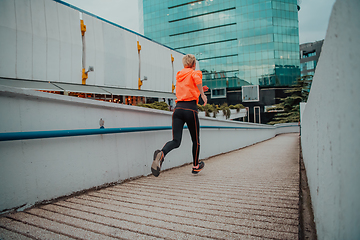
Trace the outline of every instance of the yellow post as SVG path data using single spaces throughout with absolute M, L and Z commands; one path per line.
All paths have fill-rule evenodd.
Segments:
M 86 73 L 84 67 L 82 70 L 82 84 L 85 85 L 86 84 L 86 80 L 88 77 L 88 73 Z
M 142 82 L 139 77 L 138 82 L 138 88 L 140 91 L 142 84 Z
M 172 92 L 173 94 L 175 89 L 174 80 L 174 65 L 173 67 L 174 58 L 171 53 L 172 70 Z
M 82 35 L 83 37 L 86 31 L 86 25 L 85 25 L 83 20 L 80 20 L 81 24 L 81 29 Z
M 80 24 L 82 36 L 83 49 L 82 62 L 83 67 L 82 70 L 82 84 L 84 85 L 86 84 L 86 80 L 88 77 L 87 73 L 85 71 L 85 35 L 84 37 L 86 30 L 86 25 L 85 25 L 83 20 L 80 20 Z
M 139 41 L 137 41 L 137 45 L 138 53 L 140 53 L 141 48 L 141 44 L 140 46 Z
M 141 68 L 141 64 L 140 59 L 141 61 L 140 57 L 141 45 L 140 46 L 139 41 L 137 41 L 137 45 L 139 60 L 139 69 L 138 84 L 138 89 L 140 90 L 143 83 L 142 84 L 140 73 Z

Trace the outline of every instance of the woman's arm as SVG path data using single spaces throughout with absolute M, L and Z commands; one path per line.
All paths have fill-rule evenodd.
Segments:
M 201 95 L 203 102 L 204 100 L 204 107 L 207 103 L 207 98 L 205 94 L 204 93 L 203 87 L 202 84 L 203 83 L 197 85 L 198 90 L 199 88 L 200 94 Z

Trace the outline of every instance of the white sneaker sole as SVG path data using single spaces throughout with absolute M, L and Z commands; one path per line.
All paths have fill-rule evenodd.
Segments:
M 160 161 L 162 157 L 162 152 L 158 150 L 156 152 L 155 150 L 154 156 L 154 160 L 151 166 L 151 170 L 153 175 L 156 177 L 158 177 L 160 173 L 160 170 L 161 166 Z

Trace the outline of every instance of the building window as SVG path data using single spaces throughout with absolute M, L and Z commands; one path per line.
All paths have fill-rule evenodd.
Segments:
M 314 71 L 310 71 L 310 73 L 309 71 L 307 75 L 311 75 L 314 76 L 315 72 Z
M 308 52 L 310 53 L 304 52 L 303 54 L 303 58 L 308 58 L 309 57 L 316 56 L 316 52 L 314 51 L 312 52 Z
M 242 102 L 258 102 L 259 100 L 259 85 L 250 85 L 246 86 L 242 86 Z
M 312 70 L 316 68 L 316 61 L 311 61 L 307 62 L 307 70 Z
M 301 63 L 300 68 L 301 71 L 312 70 L 316 68 L 316 61 L 314 61 L 316 60 L 312 61 Z
M 307 70 L 307 62 L 303 63 L 301 63 L 300 68 L 301 73 L 302 71 Z
M 220 89 L 211 89 L 211 98 L 226 98 L 226 88 L 222 88 Z

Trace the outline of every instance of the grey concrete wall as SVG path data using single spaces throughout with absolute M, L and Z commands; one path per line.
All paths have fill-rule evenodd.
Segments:
M 302 117 L 301 135 L 303 156 L 308 178 L 317 232 L 319 239 L 360 239 L 360 234 L 360 147 L 360 127 L 359 123 L 360 115 L 360 94 L 359 68 L 360 60 L 360 0 L 337 0 L 333 7 L 324 44 L 314 78 L 309 98 Z
M 68 137 L 12 141 L 0 141 L 0 212 L 9 209 L 24 205 L 29 206 L 35 203 L 66 195 L 86 189 L 139 176 L 150 174 L 150 167 L 154 150 L 161 149 L 164 144 L 172 138 L 171 130 L 159 131 Z M 0 92 L 0 133 L 51 130 L 95 129 L 100 127 L 99 122 L 101 117 L 105 122 L 105 128 L 139 127 L 150 126 L 171 126 L 171 112 L 157 110 L 79 98 L 8 87 L 1 87 Z M 247 146 L 274 137 L 276 133 L 276 127 L 272 126 L 221 120 L 210 118 L 201 118 L 199 123 L 203 126 L 232 126 L 241 127 L 245 129 L 201 129 L 200 134 L 201 143 L 200 154 L 201 159 Z M 163 169 L 169 169 L 183 164 L 192 162 L 190 134 L 184 129 L 182 145 L 177 149 L 168 154 L 163 165 Z

